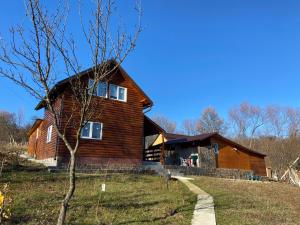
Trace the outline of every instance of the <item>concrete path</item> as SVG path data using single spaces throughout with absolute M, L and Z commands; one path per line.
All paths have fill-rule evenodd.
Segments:
M 195 207 L 192 221 L 192 225 L 216 225 L 215 214 L 214 208 L 213 197 L 199 188 L 199 187 L 190 182 L 189 180 L 193 180 L 192 178 L 188 178 L 179 176 L 172 176 L 177 179 L 183 183 L 188 187 L 190 191 L 198 195 L 198 200 Z

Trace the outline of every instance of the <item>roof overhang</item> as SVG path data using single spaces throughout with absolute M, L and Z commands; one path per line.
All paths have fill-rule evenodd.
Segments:
M 43 121 L 42 119 L 36 119 L 32 126 L 27 133 L 28 136 L 30 136 L 40 125 Z
M 178 144 L 182 145 L 183 144 L 195 144 L 207 141 L 211 139 L 212 138 L 214 138 L 218 140 L 221 140 L 228 143 L 237 148 L 243 151 L 249 152 L 259 156 L 266 157 L 266 154 L 261 153 L 253 150 L 235 142 L 227 138 L 226 138 L 218 133 L 207 133 L 205 134 L 198 135 L 194 136 L 190 136 L 185 138 L 180 138 L 169 140 L 163 144 L 167 145 L 166 146 L 170 145 L 174 145 Z
M 72 82 L 72 80 L 80 78 L 93 72 L 93 71 L 95 67 L 92 67 L 79 73 L 71 76 L 56 83 L 50 91 L 49 94 L 52 100 L 53 100 L 63 91 L 66 86 Z M 141 101 L 142 104 L 144 109 L 153 106 L 153 102 L 129 75 L 117 62 L 117 61 L 112 59 L 107 63 L 111 63 L 113 67 L 113 65 L 118 65 L 117 69 L 118 70 L 119 70 L 122 76 L 126 79 L 130 80 L 130 81 L 141 94 L 144 97 Z M 45 107 L 46 105 L 45 99 L 43 99 L 36 105 L 35 110 L 38 110 Z
M 158 134 L 165 133 L 165 130 L 162 128 L 148 117 L 145 114 L 144 117 L 144 136 L 148 136 Z

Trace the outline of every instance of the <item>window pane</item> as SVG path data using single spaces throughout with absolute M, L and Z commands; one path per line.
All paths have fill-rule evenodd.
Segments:
M 93 123 L 93 127 L 92 138 L 100 139 L 101 128 L 101 124 L 99 123 Z
M 89 90 L 89 94 L 92 93 L 92 86 L 94 82 L 94 80 L 93 79 L 89 79 L 88 88 Z M 97 87 L 95 87 L 94 94 L 92 95 L 97 95 Z
M 116 85 L 112 85 L 111 83 L 110 87 L 110 91 L 109 89 L 110 94 L 110 98 L 115 99 L 117 99 L 118 95 L 117 94 L 117 86 Z
M 86 124 L 82 129 L 81 133 L 81 137 L 89 137 L 90 129 L 90 123 L 89 122 L 87 123 Z
M 104 82 L 99 82 L 98 87 L 98 96 L 106 97 L 107 89 L 106 83 Z
M 125 88 L 119 87 L 119 100 L 121 100 L 125 101 Z

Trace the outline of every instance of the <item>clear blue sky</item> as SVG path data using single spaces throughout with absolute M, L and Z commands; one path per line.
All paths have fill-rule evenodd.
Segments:
M 273 104 L 296 107 L 300 107 L 300 1 L 264 0 L 235 1 L 231 0 L 209 0 L 205 1 L 197 0 L 184 1 L 174 0 L 144 0 L 142 4 L 144 9 L 143 24 L 145 28 L 140 37 L 136 49 L 127 59 L 123 66 L 133 78 L 150 97 L 155 105 L 150 114 L 162 114 L 179 123 L 185 118 L 196 118 L 204 107 L 213 105 L 222 116 L 226 116 L 227 111 L 230 107 L 235 106 L 244 101 L 262 106 Z M 42 114 L 33 110 L 36 100 L 11 83 L 0 78 L 0 110 L 16 111 L 23 109 L 27 119 L 34 115 Z M 0 32 L 4 37 L 9 26 L 24 20 L 23 5 L 23 0 L 1 1 L 0 26 Z M 126 11 L 132 1 L 122 1 L 121 8 Z M 129 14 L 129 21 L 134 18 Z

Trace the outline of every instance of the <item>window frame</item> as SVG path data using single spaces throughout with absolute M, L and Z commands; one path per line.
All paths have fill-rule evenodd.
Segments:
M 89 131 L 89 136 L 82 136 L 82 132 L 84 127 L 82 129 L 80 134 L 80 138 L 83 139 L 101 140 L 102 140 L 103 130 L 103 123 L 99 122 L 95 122 L 89 121 L 85 123 L 85 125 L 89 123 L 90 124 Z M 93 138 L 93 128 L 94 124 L 100 124 L 101 127 L 100 132 L 100 137 L 98 138 Z
M 125 87 L 113 84 L 109 84 L 109 91 L 108 90 L 109 94 L 109 97 L 110 99 L 119 101 L 123 102 L 127 102 L 127 88 Z M 110 93 L 111 88 L 110 88 L 111 86 L 115 86 L 117 89 L 117 97 L 116 99 L 111 97 L 111 93 L 110 95 L 111 91 Z M 124 89 L 124 99 L 121 99 L 119 98 L 120 88 Z
M 108 98 L 108 82 L 99 81 L 95 90 L 95 93 L 92 93 L 93 97 L 94 96 L 105 98 Z M 99 95 L 98 96 L 100 85 L 101 84 L 105 84 L 105 96 Z M 94 79 L 89 78 L 88 83 L 88 88 L 92 87 L 90 85 L 90 81 L 93 81 Z M 89 90 L 89 94 L 91 94 L 91 90 L 89 88 L 88 92 Z
M 48 126 L 47 130 L 46 143 L 50 143 L 52 138 L 52 135 L 53 125 L 49 125 L 51 126 Z

